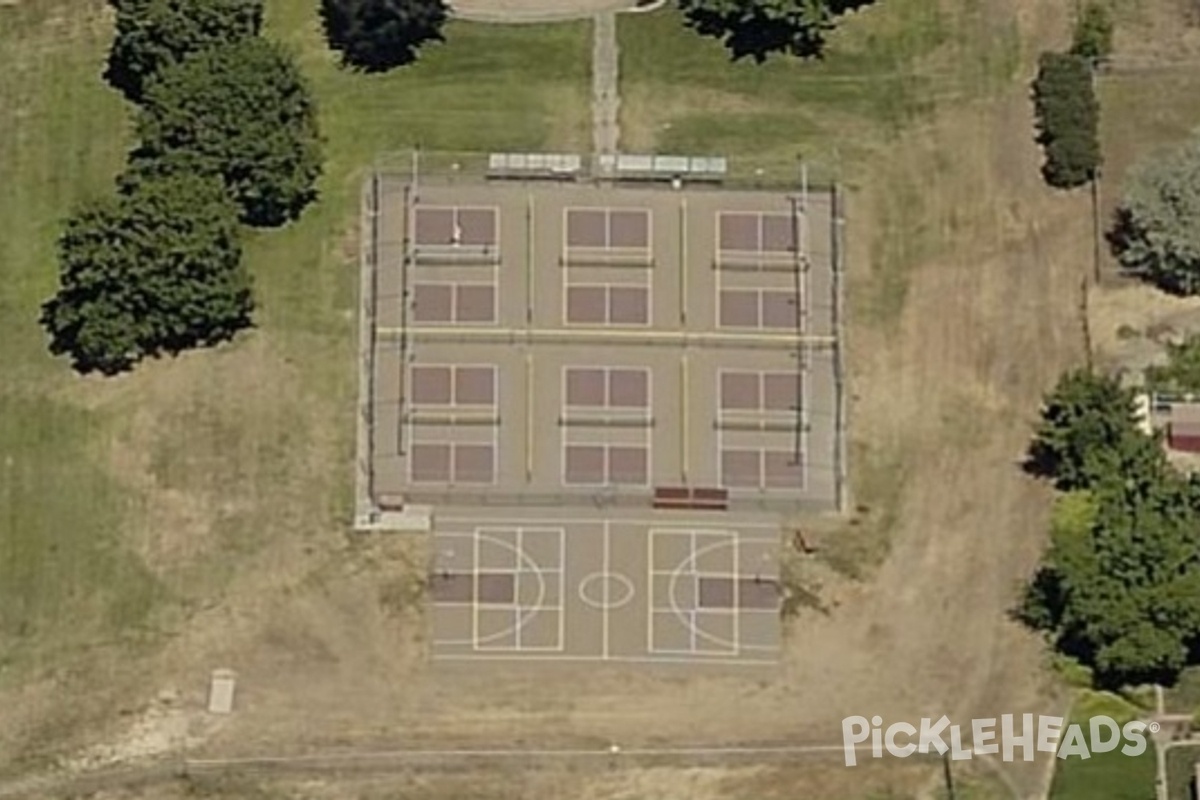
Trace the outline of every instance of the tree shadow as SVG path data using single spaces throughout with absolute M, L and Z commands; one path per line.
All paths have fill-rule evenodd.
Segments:
M 154 338 L 139 339 L 118 319 L 108 319 L 105 324 L 79 316 L 66 324 L 55 322 L 65 304 L 80 302 L 78 297 L 64 296 L 61 292 L 42 304 L 39 322 L 50 337 L 48 350 L 52 355 L 69 357 L 73 371 L 81 375 L 99 374 L 109 378 L 133 371 L 144 360 L 178 356 L 192 350 L 211 349 L 233 341 L 241 332 L 257 328 L 253 320 L 253 303 L 249 300 L 242 312 L 229 318 L 207 324 L 192 324 Z
M 1104 238 L 1113 257 L 1120 261 L 1130 248 L 1130 243 L 1137 234 L 1137 230 L 1130 212 L 1125 208 L 1118 206 L 1113 212 L 1110 226 L 1104 233 Z
M 405 17 L 398 15 L 384 3 L 369 4 L 359 9 L 340 0 L 322 0 L 319 12 L 329 46 L 340 53 L 340 64 L 344 68 L 363 73 L 380 73 L 415 63 L 424 44 L 445 42 L 441 30 L 448 18 L 448 8 L 443 4 L 425 9 L 423 13 Z

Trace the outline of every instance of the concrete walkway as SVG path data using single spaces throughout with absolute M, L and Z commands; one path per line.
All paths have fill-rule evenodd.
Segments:
M 622 12 L 649 12 L 661 7 L 665 0 L 638 6 L 638 0 L 451 0 L 452 14 L 457 18 L 481 22 L 502 23 L 534 23 L 589 18 L 593 20 L 594 37 L 592 59 L 592 76 L 593 154 L 612 154 L 618 151 L 620 135 L 619 124 L 620 105 L 618 71 L 619 57 L 616 29 L 616 14 Z
M 597 15 L 594 20 L 593 70 L 593 153 L 598 154 L 609 154 L 617 152 L 619 140 L 619 112 L 620 102 L 618 86 L 618 67 L 619 57 L 616 30 L 615 12 L 608 11 Z
M 602 13 L 629 9 L 635 6 L 636 0 L 450 0 L 452 13 L 455 17 L 471 21 L 502 23 L 531 23 L 590 18 Z

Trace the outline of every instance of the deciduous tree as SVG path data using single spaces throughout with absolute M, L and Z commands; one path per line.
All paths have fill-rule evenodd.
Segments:
M 1127 269 L 1140 273 L 1166 290 L 1181 294 L 1196 294 L 1200 289 L 1200 130 L 1180 148 L 1152 157 L 1135 168 L 1127 181 L 1115 225 L 1109 236 L 1119 262 Z
M 190 171 L 220 175 L 241 210 L 241 219 L 253 226 L 275 226 L 297 217 L 316 194 L 314 183 L 321 171 L 322 153 L 314 100 L 291 56 L 279 46 L 259 37 L 232 45 L 209 49 L 163 71 L 149 84 L 137 128 L 143 142 L 133 157 L 133 171 L 154 174 L 177 171 Z
M 750 56 L 761 62 L 772 52 L 784 52 L 803 57 L 814 57 L 822 55 L 827 34 L 835 27 L 837 18 L 852 10 L 871 4 L 875 0 L 679 0 L 679 6 L 686 16 L 689 25 L 701 34 L 722 39 L 735 58 Z
M 220 342 L 249 324 L 252 303 L 249 279 L 242 266 L 236 210 L 218 179 L 179 173 L 164 177 L 128 181 L 120 194 L 82 206 L 68 221 L 59 242 L 60 290 L 43 307 L 42 322 L 51 337 L 51 352 L 70 355 L 80 371 L 99 371 L 110 374 L 127 369 L 145 356 Z
M 1165 472 L 1165 457 L 1157 440 L 1141 431 L 1138 425 L 1133 392 L 1121 387 L 1116 379 L 1080 370 L 1065 374 L 1044 401 L 1041 416 L 1029 454 L 1029 466 L 1036 474 L 1052 479 L 1058 488 L 1065 491 L 1093 488 L 1111 479 L 1125 481 L 1154 482 Z
M 106 79 L 133 101 L 140 101 L 146 83 L 161 69 L 182 60 L 189 55 L 214 46 L 234 43 L 256 35 L 261 28 L 263 17 L 263 0 L 109 0 L 116 13 L 116 34 L 110 50 Z
M 1081 57 L 1096 65 L 1103 63 L 1110 57 L 1113 47 L 1114 26 L 1108 6 L 1100 0 L 1089 0 L 1082 8 L 1074 29 L 1071 53 Z
M 442 41 L 442 28 L 448 17 L 448 7 L 444 0 L 321 0 L 321 14 L 327 39 L 331 48 L 339 52 L 345 65 L 368 71 L 382 71 L 410 63 L 416 59 L 419 49 L 429 41 Z
M 1092 494 L 1064 496 L 1055 515 L 1050 550 L 1025 599 L 1025 613 L 1054 635 L 1056 647 L 1094 669 L 1100 684 L 1112 686 L 1149 680 L 1170 681 L 1187 662 L 1200 636 L 1200 526 L 1197 519 L 1194 488 L 1173 474 L 1150 486 L 1109 482 Z

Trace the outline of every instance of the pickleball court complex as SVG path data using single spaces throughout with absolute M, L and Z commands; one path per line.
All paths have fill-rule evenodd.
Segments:
M 709 186 L 622 185 L 571 181 L 464 181 L 381 173 L 371 178 L 364 199 L 364 235 L 370 237 L 363 272 L 363 403 L 359 442 L 359 517 L 424 513 L 434 553 L 429 575 L 433 657 L 449 659 L 600 660 L 759 663 L 773 661 L 779 648 L 779 552 L 783 521 L 798 513 L 836 511 L 844 501 L 838 266 L 840 213 L 831 190 L 768 193 Z

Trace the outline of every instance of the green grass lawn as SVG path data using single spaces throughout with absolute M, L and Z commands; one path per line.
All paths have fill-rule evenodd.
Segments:
M 1073 757 L 1058 761 L 1049 800 L 1153 800 L 1155 793 L 1155 758 L 1153 745 L 1148 743 L 1146 751 L 1139 756 L 1131 757 L 1121 754 L 1120 749 L 1106 753 L 1094 754 L 1088 759 Z M 1088 722 L 1093 716 L 1108 715 L 1122 725 L 1135 716 L 1136 710 L 1123 700 L 1110 694 L 1084 691 L 1072 709 L 1070 721 L 1082 725 L 1086 735 Z
M 132 636 L 152 647 L 198 603 L 213 601 L 257 548 L 295 536 L 335 542 L 351 516 L 356 285 L 353 258 L 360 180 L 379 154 L 419 145 L 433 150 L 578 149 L 588 140 L 590 27 L 588 23 L 499 29 L 460 23 L 448 25 L 445 44 L 430 46 L 416 65 L 387 75 L 367 76 L 341 71 L 321 41 L 314 2 L 269 1 L 267 33 L 294 48 L 317 95 L 327 155 L 319 202 L 283 231 L 248 233 L 248 263 L 257 285 L 257 328 L 225 348 L 146 365 L 133 374 L 109 380 L 75 375 L 65 360 L 49 357 L 38 321 L 40 305 L 57 286 L 54 243 L 63 219 L 80 199 L 108 191 L 131 143 L 128 107 L 99 77 L 112 31 L 105 3 L 99 1 L 27 0 L 0 10 L 0 224 L 0 483 L 0 690 L 50 674 L 88 680 L 103 643 L 125 648 Z M 162 543 L 193 531 L 211 544 L 204 553 L 177 556 Z M 150 570 L 141 552 L 163 550 L 162 562 Z
M 61 399 L 59 389 L 75 380 L 61 363 L 49 359 L 37 320 L 40 302 L 55 288 L 53 244 L 61 217 L 82 197 L 105 190 L 122 161 L 127 142 L 125 110 L 116 94 L 100 88 L 96 70 L 105 27 L 75 16 L 47 24 L 48 4 L 35 2 L 0 11 L 0 169 L 7 186 L 0 199 L 0 362 L 5 368 L 0 383 L 0 684 L 13 673 L 12 664 L 55 657 L 64 645 L 102 638 L 138 620 L 155 585 L 120 548 L 119 524 L 126 497 L 104 471 L 89 459 L 88 448 L 108 423 L 104 415 Z
M 1017 65 L 1018 43 L 1014 30 L 994 27 L 981 18 L 977 2 L 949 14 L 937 0 L 894 0 L 850 16 L 832 36 L 824 59 L 813 62 L 774 56 L 761 65 L 748 58 L 731 63 L 727 50 L 715 39 L 701 38 L 684 26 L 682 16 L 670 5 L 659 13 L 619 17 L 622 88 L 622 136 L 634 148 L 741 156 L 766 169 L 789 167 L 799 155 L 822 166 L 822 175 L 861 158 L 862 149 L 925 117 L 939 102 L 986 94 L 1009 79 Z

